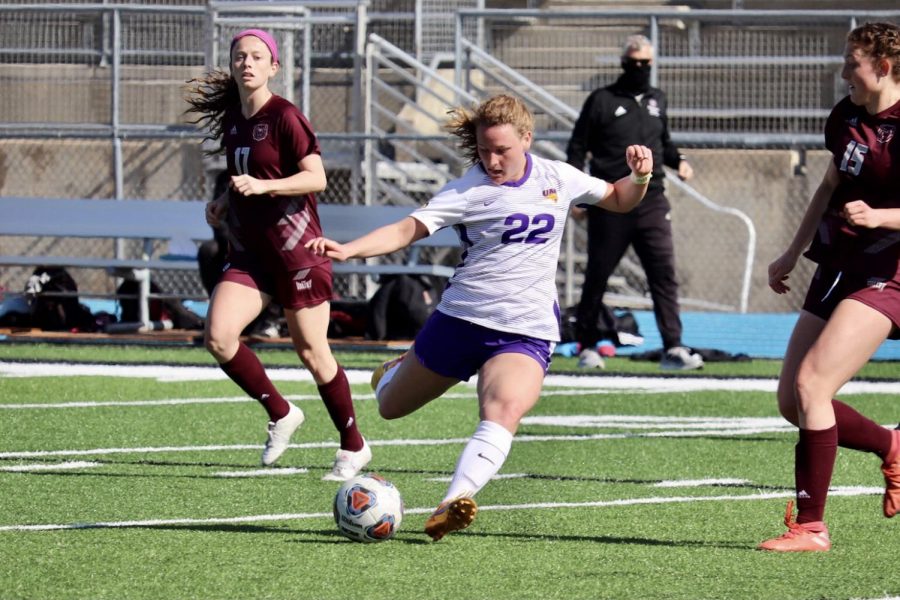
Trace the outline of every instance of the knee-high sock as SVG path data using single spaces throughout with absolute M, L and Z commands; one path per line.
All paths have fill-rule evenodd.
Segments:
M 836 426 L 823 430 L 814 430 L 800 429 L 798 442 L 795 449 L 795 480 L 797 493 L 798 523 L 809 523 L 823 520 L 828 489 L 830 484 L 837 452 L 838 430 Z
M 837 400 L 832 400 L 838 432 L 838 445 L 846 448 L 874 453 L 884 460 L 890 451 L 892 439 L 891 430 L 881 426 L 866 417 L 851 407 Z
M 469 497 L 473 496 L 499 471 L 510 451 L 513 435 L 504 427 L 494 422 L 488 421 L 481 421 L 472 437 L 464 449 L 458 460 L 453 477 L 445 497 L 444 501 L 463 495 Z
M 340 448 L 355 452 L 363 448 L 363 439 L 358 429 L 348 381 L 342 367 L 338 364 L 338 370 L 335 376 L 329 383 L 318 386 L 318 390 L 334 425 L 340 435 Z
M 220 364 L 220 368 L 238 385 L 249 395 L 261 403 L 268 413 L 270 421 L 277 421 L 284 417 L 290 411 L 290 404 L 281 396 L 268 377 L 262 364 L 250 348 L 241 342 L 235 355 L 232 359 L 225 363 Z

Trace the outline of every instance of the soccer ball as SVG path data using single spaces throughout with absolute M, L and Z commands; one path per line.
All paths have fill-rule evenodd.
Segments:
M 335 497 L 333 508 L 334 520 L 339 530 L 345 537 L 358 542 L 381 542 L 390 539 L 400 527 L 402 521 L 404 508 L 402 499 L 398 490 L 392 483 L 375 474 L 362 474 L 343 482 Z

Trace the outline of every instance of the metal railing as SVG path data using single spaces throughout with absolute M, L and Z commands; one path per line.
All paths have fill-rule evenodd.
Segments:
M 744 218 L 756 223 L 760 250 L 784 245 L 828 159 L 822 152 L 821 122 L 843 90 L 837 72 L 846 30 L 866 19 L 900 20 L 900 11 L 700 11 L 663 9 L 596 11 L 473 10 L 480 0 L 373 2 L 318 0 L 311 2 L 230 2 L 215 0 L 207 6 L 157 6 L 145 4 L 0 4 L 0 88 L 7 99 L 0 136 L 10 167 L 1 194 L 113 198 L 204 198 L 213 188 L 199 157 L 199 133 L 183 121 L 183 82 L 222 60 L 230 34 L 236 27 L 263 26 L 274 30 L 285 62 L 277 92 L 295 99 L 316 127 L 330 177 L 323 202 L 418 204 L 466 166 L 441 127 L 447 109 L 504 89 L 523 96 L 539 122 L 535 152 L 561 159 L 578 109 L 589 91 L 616 75 L 621 44 L 629 33 L 644 33 L 652 39 L 659 55 L 653 77 L 668 94 L 672 138 L 688 153 L 697 174 L 690 188 L 670 184 L 680 279 L 688 302 L 732 310 L 766 309 L 766 298 L 754 301 L 752 281 L 761 281 L 759 263 L 748 287 L 747 265 L 755 251 Z M 563 303 L 574 303 L 584 261 L 585 237 L 581 227 L 569 227 L 559 282 Z M 636 301 L 644 299 L 635 257 L 626 255 L 621 274 Z M 455 39 L 443 43 L 445 23 L 456 28 Z M 716 202 L 718 211 L 704 206 L 693 193 Z M 431 38 L 421 19 L 438 22 Z M 369 58 L 367 40 L 378 42 Z M 698 238 L 712 247 L 698 251 Z M 377 2 L 391 13 L 371 10 Z

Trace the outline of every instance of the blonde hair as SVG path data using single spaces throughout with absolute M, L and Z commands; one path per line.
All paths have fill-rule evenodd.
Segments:
M 454 108 L 448 112 L 450 116 L 446 127 L 448 131 L 459 139 L 459 145 L 465 156 L 473 165 L 479 161 L 477 146 L 477 127 L 489 127 L 499 125 L 512 125 L 520 137 L 534 130 L 534 117 L 523 101 L 515 97 L 501 94 L 492 97 L 484 101 L 470 110 L 463 107 Z
M 847 43 L 858 48 L 865 54 L 873 60 L 888 59 L 891 63 L 891 75 L 895 78 L 900 78 L 900 26 L 887 22 L 871 22 L 858 27 L 851 31 L 847 37 Z

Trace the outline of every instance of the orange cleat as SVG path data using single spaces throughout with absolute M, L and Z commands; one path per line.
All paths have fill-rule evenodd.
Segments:
M 885 517 L 891 518 L 900 511 L 900 430 L 895 429 L 891 431 L 892 435 L 892 440 L 891 449 L 881 467 L 885 481 L 885 490 L 883 498 L 883 513 Z
M 425 531 L 434 541 L 438 541 L 447 534 L 456 531 L 469 527 L 474 520 L 478 510 L 475 501 L 469 497 L 459 497 L 442 503 L 427 520 L 425 526 Z
M 823 521 L 799 524 L 794 521 L 792 514 L 794 501 L 789 501 L 786 509 L 784 522 L 789 531 L 781 536 L 763 542 L 756 547 L 760 550 L 779 552 L 824 552 L 830 550 L 831 546 L 828 532 Z

